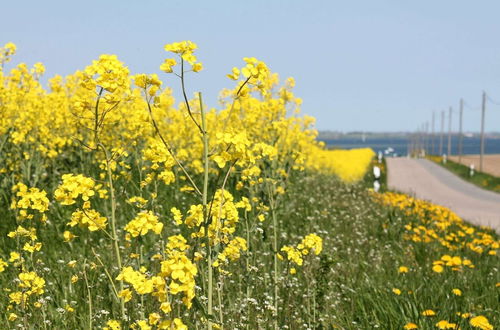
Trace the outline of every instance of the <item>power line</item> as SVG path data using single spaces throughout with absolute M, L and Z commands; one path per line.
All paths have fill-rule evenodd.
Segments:
M 500 105 L 500 102 L 498 102 L 493 99 L 487 94 L 486 96 L 488 100 L 492 103 L 496 105 Z
M 480 106 L 474 107 L 471 106 L 465 101 L 463 102 L 466 107 L 470 110 L 475 111 L 480 111 L 481 109 L 481 107 Z

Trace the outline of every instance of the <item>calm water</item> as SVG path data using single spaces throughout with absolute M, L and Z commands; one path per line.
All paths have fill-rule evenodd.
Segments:
M 331 148 L 340 148 L 344 149 L 361 148 L 371 148 L 376 152 L 381 151 L 383 152 L 389 148 L 394 149 L 394 153 L 401 155 L 406 155 L 409 142 L 409 138 L 371 138 L 367 137 L 364 143 L 360 138 L 356 139 L 351 138 L 331 139 L 322 140 Z M 463 154 L 480 154 L 480 137 L 463 137 Z M 485 138 L 485 153 L 490 154 L 500 154 L 500 139 Z M 452 137 L 452 154 L 458 154 L 458 137 Z M 439 140 L 437 137 L 434 142 L 434 153 L 437 154 L 439 150 Z M 445 137 L 443 145 L 443 153 L 447 153 L 447 137 Z M 432 147 L 429 139 L 429 151 Z

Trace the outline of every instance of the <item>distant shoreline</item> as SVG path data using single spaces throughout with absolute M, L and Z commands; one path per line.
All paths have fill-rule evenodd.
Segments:
M 318 140 L 324 142 L 329 149 L 347 149 L 370 148 L 377 152 L 382 152 L 388 155 L 406 155 L 411 144 L 413 136 L 400 134 L 387 135 L 379 134 L 360 134 L 345 134 L 336 138 L 325 138 L 320 135 Z M 433 139 L 429 135 L 425 140 L 425 147 L 427 154 L 440 155 L 448 152 L 448 139 L 447 135 L 443 137 L 443 143 L 441 152 L 440 150 L 440 137 L 436 134 Z M 462 154 L 466 155 L 479 154 L 481 144 L 479 135 L 465 136 L 463 140 Z M 500 136 L 485 135 L 485 154 L 500 154 Z M 453 134 L 451 140 L 451 155 L 458 155 L 459 135 Z
M 327 131 L 319 131 L 318 140 L 337 140 L 362 138 L 369 139 L 398 138 L 408 138 L 416 134 L 413 132 L 369 132 L 355 131 L 349 132 Z M 500 132 L 485 132 L 485 136 L 489 139 L 500 139 Z M 464 137 L 470 138 L 479 137 L 481 133 L 477 132 L 464 132 Z M 434 135 L 438 138 L 441 134 L 437 131 Z M 451 136 L 458 136 L 458 132 L 453 132 Z M 447 139 L 448 134 L 446 131 L 443 138 Z M 428 133 L 428 137 L 432 135 L 431 133 Z

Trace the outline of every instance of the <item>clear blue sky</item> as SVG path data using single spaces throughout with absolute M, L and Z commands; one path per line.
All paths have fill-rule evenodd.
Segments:
M 10 41 L 19 45 L 16 60 L 32 64 L 41 60 L 47 67 L 46 77 L 56 74 L 66 75 L 83 68 L 102 53 L 114 53 L 127 64 L 133 73 L 159 73 L 159 65 L 166 56 L 163 47 L 166 43 L 188 39 L 199 44 L 198 56 L 206 69 L 189 82 L 190 92 L 203 91 L 208 105 L 216 105 L 219 90 L 232 84 L 225 76 L 233 66 L 240 66 L 242 57 L 253 56 L 263 60 L 284 79 L 288 76 L 296 77 L 296 94 L 304 99 L 303 112 L 317 117 L 317 128 L 344 131 L 360 130 L 379 131 L 413 130 L 430 118 L 433 110 L 440 111 L 451 106 L 457 107 L 460 96 L 472 107 L 479 106 L 483 88 L 500 103 L 500 0 L 468 1 L 464 0 L 376 1 L 293 1 L 256 0 L 252 1 L 152 1 L 104 1 L 42 1 L 4 0 L 0 17 L 0 45 Z M 488 104 L 486 131 L 500 131 L 500 105 Z M 478 131 L 480 122 L 479 111 L 465 109 L 466 130 Z M 177 81 L 164 75 L 163 80 L 177 90 Z

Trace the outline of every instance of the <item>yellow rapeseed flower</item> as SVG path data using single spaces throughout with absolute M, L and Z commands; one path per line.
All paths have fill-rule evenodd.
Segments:
M 183 323 L 181 319 L 177 318 L 172 319 L 174 320 L 168 320 L 161 322 L 159 328 L 162 329 L 185 330 L 188 330 L 188 327 Z
M 118 293 L 118 297 L 122 298 L 125 301 L 123 302 L 127 302 L 131 300 L 132 298 L 132 291 L 129 289 L 124 289 Z
M 110 320 L 106 323 L 107 327 L 104 327 L 103 330 L 120 330 L 122 329 L 119 321 L 115 320 Z
M 11 262 L 11 263 L 19 259 L 20 259 L 20 254 L 16 252 L 10 252 L 10 255 L 9 262 Z
M 8 265 L 7 261 L 6 263 L 1 257 L 0 259 L 0 272 L 1 272 L 5 271 L 5 267 L 9 266 Z
M 132 220 L 123 228 L 128 232 L 134 237 L 146 235 L 150 230 L 157 234 L 160 234 L 163 228 L 163 223 L 159 222 L 159 218 L 150 211 L 142 211 Z
M 171 73 L 173 72 L 173 68 L 171 68 L 177 64 L 177 63 L 175 59 L 165 59 L 163 63 L 161 64 L 160 69 L 161 70 L 167 73 Z
M 77 237 L 77 236 L 73 234 L 69 231 L 64 231 L 63 234 L 64 242 L 69 242 L 73 240 L 73 239 Z

